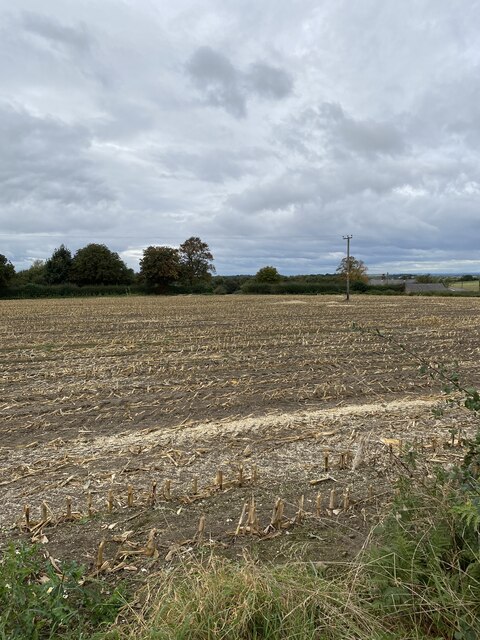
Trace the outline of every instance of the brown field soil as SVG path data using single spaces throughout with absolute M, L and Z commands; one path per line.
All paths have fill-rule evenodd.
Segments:
M 304 559 L 342 564 L 356 553 L 386 508 L 399 475 L 407 473 L 410 455 L 418 457 L 417 474 L 427 478 L 436 466 L 460 461 L 464 450 L 459 435 L 470 436 L 476 427 L 471 414 L 459 408 L 448 408 L 440 418 L 431 411 L 442 400 L 440 383 L 419 375 L 417 359 L 374 335 L 351 331 L 352 322 L 381 329 L 424 358 L 454 365 L 468 385 L 480 385 L 479 299 L 422 298 L 357 296 L 347 305 L 341 297 L 189 296 L 172 298 L 142 297 L 0 302 L 0 485 L 3 497 L 0 515 L 1 541 L 22 538 L 40 542 L 53 558 L 78 560 L 96 570 L 98 544 L 105 541 L 102 572 L 135 576 L 192 551 L 214 550 L 232 556 L 249 552 L 267 560 Z M 282 499 L 283 515 L 269 527 L 276 498 Z M 353 459 L 360 448 L 362 461 L 355 469 Z M 29 523 L 22 513 L 29 504 Z

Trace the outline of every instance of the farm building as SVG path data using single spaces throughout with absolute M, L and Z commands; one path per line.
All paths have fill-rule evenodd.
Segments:
M 403 284 L 405 283 L 405 279 L 389 277 L 381 278 L 383 277 L 370 277 L 368 281 L 368 285 L 379 286 L 387 286 Z

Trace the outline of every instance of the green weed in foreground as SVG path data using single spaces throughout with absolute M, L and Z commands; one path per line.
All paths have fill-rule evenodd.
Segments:
M 375 543 L 363 559 L 365 567 L 364 595 L 372 602 L 371 611 L 389 621 L 392 626 L 399 625 L 403 628 L 420 631 L 428 637 L 461 640 L 478 640 L 480 636 L 480 553 L 478 524 L 480 520 L 478 506 L 473 501 L 473 493 L 479 494 L 480 485 L 466 491 L 462 479 L 439 472 L 434 487 L 423 487 L 404 479 L 397 498 L 380 531 L 376 533 Z
M 74 563 L 61 564 L 62 574 L 58 575 L 50 562 L 44 558 L 38 547 L 24 545 L 16 546 L 12 544 L 3 553 L 0 560 L 0 640 L 50 640 L 61 639 L 77 640 L 96 637 L 95 632 L 114 620 L 120 607 L 124 602 L 118 589 L 111 592 L 107 585 L 96 581 L 85 581 L 83 569 Z

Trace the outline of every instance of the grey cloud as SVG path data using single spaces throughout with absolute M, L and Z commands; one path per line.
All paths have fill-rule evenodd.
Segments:
M 293 89 L 293 82 L 291 77 L 282 69 L 259 63 L 254 63 L 246 74 L 246 80 L 247 84 L 254 92 L 263 97 L 277 99 L 282 99 L 289 95 Z
M 240 74 L 225 56 L 208 47 L 200 47 L 193 55 L 187 65 L 187 69 L 198 88 L 204 92 L 209 103 L 216 106 L 222 106 L 232 115 L 238 118 L 243 118 L 246 114 L 246 102 L 240 83 Z
M 22 109 L 16 109 L 8 105 L 0 105 L 0 148 L 9 148 L 9 155 L 0 155 L 0 201 L 10 205 L 22 202 L 36 201 L 39 207 L 43 207 L 46 201 L 53 201 L 65 205 L 80 203 L 85 206 L 112 199 L 112 193 L 94 173 L 92 165 L 87 154 L 90 144 L 90 137 L 86 128 L 76 125 L 72 126 L 50 117 L 42 118 L 33 115 Z
M 259 164 L 269 155 L 267 150 L 257 147 L 245 150 L 239 150 L 211 147 L 203 148 L 196 152 L 186 150 L 171 148 L 167 151 L 155 149 L 151 152 L 151 156 L 154 161 L 159 161 L 169 171 L 178 176 L 191 176 L 197 180 L 221 184 L 230 180 L 237 180 L 246 175 L 257 173 Z
M 247 113 L 247 101 L 252 94 L 263 98 L 279 100 L 286 97 L 292 92 L 293 82 L 291 78 L 284 70 L 258 62 L 252 65 L 245 73 L 235 67 L 227 57 L 207 46 L 203 46 L 196 50 L 187 64 L 187 71 L 196 85 L 204 94 L 209 104 L 222 107 L 229 113 L 237 118 L 244 118 Z
M 25 30 L 48 41 L 56 47 L 69 50 L 73 49 L 77 52 L 84 52 L 89 50 L 92 44 L 92 40 L 84 25 L 75 26 L 75 27 L 62 24 L 57 20 L 35 12 L 27 11 L 22 12 L 22 24 Z
M 257 181 L 228 199 L 227 204 L 245 213 L 253 214 L 257 211 L 268 210 L 273 211 L 293 207 L 303 212 L 306 203 L 315 203 L 316 210 L 330 203 L 344 202 L 346 198 L 354 198 L 368 191 L 379 197 L 384 197 L 397 188 L 408 185 L 412 188 L 424 188 L 425 176 L 418 174 L 415 166 L 411 166 L 410 159 L 396 159 L 380 157 L 360 162 L 356 156 L 339 155 L 337 149 L 332 154 L 323 157 L 313 162 L 308 158 L 301 157 L 298 159 L 284 158 L 288 169 L 283 171 L 274 179 Z
M 392 155 L 402 153 L 405 147 L 401 131 L 391 122 L 357 119 L 345 113 L 341 105 L 334 103 L 323 103 L 318 112 L 318 122 L 325 130 L 332 144 L 342 144 L 346 150 L 350 150 L 363 155 L 386 154 Z
M 231 196 L 228 200 L 227 204 L 237 209 L 250 214 L 265 210 L 275 211 L 286 208 L 293 205 L 299 206 L 315 198 L 317 194 L 317 188 L 310 180 L 308 175 L 299 175 L 295 176 L 286 174 L 275 180 L 262 183 L 241 193 Z

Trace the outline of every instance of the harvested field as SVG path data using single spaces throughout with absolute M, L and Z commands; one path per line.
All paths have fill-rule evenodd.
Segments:
M 0 408 L 0 484 L 4 496 L 0 518 L 3 541 L 18 536 L 40 541 L 55 558 L 76 558 L 96 569 L 135 572 L 206 545 L 229 555 L 241 553 L 245 546 L 267 558 L 299 557 L 339 563 L 355 554 L 391 496 L 396 478 L 405 471 L 407 455 L 418 455 L 420 471 L 427 477 L 436 463 L 445 465 L 462 458 L 462 438 L 474 430 L 472 416 L 458 408 L 449 408 L 441 418 L 430 411 L 441 400 L 440 383 L 419 375 L 416 358 L 373 335 L 351 331 L 352 322 L 383 330 L 423 358 L 456 365 L 463 379 L 473 386 L 480 383 L 478 299 L 424 298 L 358 296 L 347 306 L 340 297 L 189 296 L 172 298 L 139 297 L 0 302 L 1 403 Z

